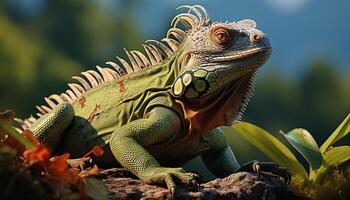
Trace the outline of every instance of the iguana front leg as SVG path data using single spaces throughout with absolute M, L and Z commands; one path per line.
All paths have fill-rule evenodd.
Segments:
M 278 164 L 270 162 L 260 162 L 255 160 L 244 164 L 240 166 L 226 140 L 223 132 L 220 128 L 216 128 L 206 135 L 212 147 L 212 149 L 202 155 L 202 159 L 210 171 L 216 176 L 222 178 L 236 172 L 243 172 L 241 171 L 249 172 L 253 172 L 257 173 L 259 178 L 261 173 L 265 173 L 274 175 L 280 177 L 284 179 L 286 183 L 290 183 L 291 176 L 287 168 L 278 166 Z
M 181 127 L 181 122 L 178 115 L 169 109 L 162 107 L 158 107 L 151 110 L 145 118 L 139 119 L 126 124 L 114 131 L 110 141 L 110 147 L 112 152 L 118 161 L 122 165 L 146 183 L 151 184 L 166 184 L 169 189 L 175 188 L 175 180 L 192 187 L 196 187 L 198 175 L 191 173 L 187 173 L 181 168 L 170 168 L 162 167 L 157 161 L 144 147 L 153 144 L 162 142 L 171 137 L 179 131 Z
M 216 176 L 222 178 L 227 176 L 237 171 L 240 167 L 240 166 L 235 157 L 225 138 L 224 134 L 221 128 L 216 128 L 208 133 L 204 136 L 210 143 L 212 148 L 208 151 L 201 155 L 202 159 L 209 170 Z

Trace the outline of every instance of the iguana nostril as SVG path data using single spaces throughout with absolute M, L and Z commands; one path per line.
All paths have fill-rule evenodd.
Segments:
M 255 43 L 256 43 L 260 42 L 262 38 L 260 34 L 256 33 L 252 33 L 254 34 L 251 34 L 251 41 Z

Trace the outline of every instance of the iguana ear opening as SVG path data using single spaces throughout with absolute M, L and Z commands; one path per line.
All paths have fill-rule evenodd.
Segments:
M 186 53 L 186 54 L 183 59 L 183 65 L 181 66 L 184 66 L 186 68 L 191 60 L 191 54 L 190 53 Z

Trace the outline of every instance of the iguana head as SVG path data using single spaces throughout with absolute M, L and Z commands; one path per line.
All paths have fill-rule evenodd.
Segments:
M 188 30 L 181 46 L 183 56 L 181 66 L 181 71 L 172 86 L 172 94 L 186 105 L 192 118 L 200 113 L 205 111 L 207 115 L 211 115 L 219 122 L 213 123 L 212 128 L 221 125 L 228 125 L 238 120 L 253 92 L 253 84 L 256 72 L 268 59 L 271 53 L 271 47 L 268 39 L 265 33 L 256 28 L 256 24 L 254 20 L 247 19 L 236 22 L 212 22 L 204 8 L 198 5 L 193 6 L 181 6 L 189 8 L 189 12 L 180 14 L 174 18 L 173 23 L 181 22 Z M 195 15 L 191 14 L 192 11 Z

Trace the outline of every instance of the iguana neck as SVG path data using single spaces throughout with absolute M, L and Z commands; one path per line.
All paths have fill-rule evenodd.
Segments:
M 186 101 L 179 99 L 175 100 L 182 109 L 184 114 L 185 119 L 188 123 L 189 133 L 202 132 L 207 132 L 217 127 L 234 124 L 233 123 L 238 120 L 241 107 L 245 105 L 245 98 L 250 91 L 250 83 L 254 77 L 249 74 L 241 79 L 239 82 L 218 92 L 214 95 L 197 101 Z

